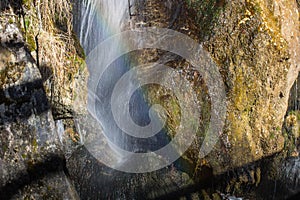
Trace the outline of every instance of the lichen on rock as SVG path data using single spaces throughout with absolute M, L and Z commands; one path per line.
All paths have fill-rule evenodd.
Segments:
M 203 160 L 199 160 L 199 166 L 203 163 L 212 168 L 215 174 L 221 173 L 229 169 L 244 165 L 271 155 L 282 150 L 284 146 L 284 139 L 281 130 L 288 104 L 287 105 L 291 83 L 295 81 L 298 72 L 295 63 L 299 62 L 295 55 L 299 55 L 299 44 L 298 40 L 299 34 L 299 15 L 292 3 L 281 1 L 203 1 L 180 1 L 170 1 L 164 4 L 154 0 L 145 2 L 142 6 L 138 7 L 140 15 L 136 17 L 137 26 L 143 22 L 143 26 L 167 27 L 172 20 L 172 28 L 189 36 L 203 45 L 210 54 L 219 68 L 226 86 L 227 100 L 227 114 L 225 128 L 214 151 Z M 148 93 L 149 102 L 163 104 L 170 114 L 168 124 L 169 130 L 172 132 L 178 124 L 177 116 L 180 112 L 178 107 L 170 106 L 168 98 L 163 97 L 170 95 L 167 91 L 153 86 Z M 202 80 L 200 75 L 193 72 L 188 63 L 184 64 L 184 60 L 176 57 L 176 61 L 166 64 L 179 71 L 183 71 L 182 75 L 191 74 L 190 82 L 196 83 L 194 90 L 205 91 L 205 83 L 199 84 Z M 158 61 L 167 54 L 158 50 L 146 50 L 140 59 L 146 62 Z M 199 101 L 204 116 L 209 119 L 210 105 L 208 94 Z M 197 154 L 201 140 L 199 140 L 197 145 L 193 146 L 186 154 L 186 158 L 195 161 L 193 154 Z M 202 127 L 198 137 L 205 135 L 205 117 L 198 120 Z M 292 22 L 288 22 L 288 14 L 289 9 L 293 14 Z M 287 36 L 286 26 L 290 32 Z M 176 11 L 179 6 L 180 11 Z
M 50 106 L 43 85 L 43 80 L 35 60 L 31 55 L 25 42 L 19 23 L 17 15 L 8 6 L 7 10 L 1 12 L 0 21 L 0 127 L 0 199 L 26 199 L 31 198 L 40 199 L 48 197 L 59 199 L 63 197 L 70 199 L 77 198 L 75 193 L 69 184 L 66 176 L 63 171 L 64 163 L 64 156 L 61 145 L 57 133 Z

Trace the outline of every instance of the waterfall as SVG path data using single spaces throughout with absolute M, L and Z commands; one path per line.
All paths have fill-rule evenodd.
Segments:
M 111 48 L 104 52 L 108 55 L 97 55 L 98 59 L 87 59 L 87 64 L 90 76 L 88 87 L 89 93 L 89 98 L 88 109 L 100 124 L 106 137 L 109 139 L 110 145 L 122 154 L 124 150 L 131 152 L 147 152 L 159 149 L 167 144 L 169 140 L 164 129 L 154 136 L 147 138 L 138 138 L 127 134 L 119 128 L 112 113 L 111 102 L 112 93 L 116 84 L 125 73 L 129 71 L 134 64 L 127 55 L 122 56 L 111 63 L 107 70 L 105 70 L 99 81 L 95 81 L 98 77 L 93 77 L 96 69 L 103 68 L 102 64 L 109 54 L 113 54 L 126 46 L 126 41 L 117 41 L 112 44 Z M 97 46 L 106 39 L 119 33 L 126 28 L 130 21 L 129 10 L 129 4 L 134 3 L 127 0 L 83 0 L 77 4 L 77 16 L 75 16 L 75 30 L 79 38 L 87 57 Z M 149 106 L 142 94 L 142 89 L 138 89 L 131 97 L 129 105 L 121 105 L 119 109 L 123 112 L 124 107 L 129 106 L 130 114 L 132 119 L 137 125 L 142 127 L 146 126 L 151 122 L 160 123 L 158 117 L 153 121 L 151 112 L 149 118 Z M 130 90 L 135 86 L 133 82 L 138 80 L 132 80 L 126 87 L 125 94 L 130 94 Z M 91 92 L 92 87 L 96 88 L 96 92 Z
M 129 20 L 128 5 L 128 0 L 81 0 L 78 4 L 78 11 L 75 27 L 77 34 L 84 49 L 86 54 L 88 54 L 98 44 L 110 36 L 119 33 L 124 28 L 125 22 Z
M 61 143 L 63 143 L 63 141 L 64 137 L 63 139 L 64 133 L 65 131 L 63 122 L 62 120 L 58 120 L 57 122 L 56 120 L 56 127 L 58 136 Z

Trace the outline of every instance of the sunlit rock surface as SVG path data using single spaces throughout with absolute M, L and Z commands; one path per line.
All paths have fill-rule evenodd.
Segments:
M 273 157 L 272 156 L 290 145 L 290 139 L 283 130 L 284 122 L 288 104 L 289 92 L 298 75 L 299 35 L 299 18 L 297 2 L 275 1 L 171 1 L 164 2 L 153 0 L 136 2 L 132 8 L 132 20 L 126 28 L 136 28 L 153 26 L 173 29 L 184 33 L 203 45 L 210 54 L 218 66 L 226 87 L 227 116 L 224 129 L 214 151 L 203 159 L 198 159 L 199 149 L 205 135 L 210 117 L 211 103 L 203 77 L 198 73 L 183 59 L 168 52 L 153 49 L 136 52 L 138 64 L 153 62 L 163 63 L 173 68 L 191 83 L 198 96 L 198 104 L 201 111 L 200 127 L 197 139 L 182 157 L 186 164 L 184 169 L 177 168 L 178 172 L 185 169 L 190 179 L 197 181 L 204 181 L 207 175 L 212 178 L 212 174 L 221 174 L 220 178 L 212 179 L 217 182 L 221 180 L 220 185 L 201 191 L 200 198 L 204 197 L 213 198 L 214 195 L 220 197 L 220 194 L 213 194 L 218 190 L 225 194 L 222 198 L 228 198 L 229 194 L 245 195 L 252 199 L 272 198 L 275 194 L 285 193 L 286 197 L 300 192 L 296 189 L 288 190 L 278 188 L 274 183 L 283 184 L 290 182 L 288 176 L 298 180 L 297 173 L 293 167 L 292 174 L 286 175 L 291 167 L 296 165 L 298 148 Z M 168 117 L 167 122 L 169 134 L 172 138 L 177 132 L 180 119 L 180 108 L 172 92 L 152 84 L 145 91 L 145 96 L 151 104 L 160 104 L 166 108 Z M 77 16 L 79 38 L 83 37 L 82 44 L 89 51 L 98 44 L 97 39 L 103 27 L 99 26 L 100 32 L 95 32 L 87 22 L 80 24 L 80 20 L 94 22 L 98 21 L 93 16 L 93 9 L 94 1 L 82 1 L 84 6 L 83 19 Z M 93 175 L 89 175 L 87 179 L 81 178 L 71 163 L 69 167 L 77 188 L 83 192 L 79 194 L 93 193 L 104 183 L 99 183 L 94 189 L 87 186 L 92 184 L 94 179 Z M 97 173 L 102 164 L 91 161 L 89 166 L 90 170 L 77 169 L 84 171 L 83 175 L 92 171 Z M 84 148 L 73 154 L 69 160 L 72 164 L 78 158 L 88 152 Z M 92 124 L 87 115 L 87 126 L 80 129 L 90 133 Z M 113 21 L 118 19 L 111 19 L 112 15 L 106 16 L 104 11 L 102 18 Z M 88 103 L 83 98 L 75 105 L 84 105 Z M 270 186 L 266 194 L 257 192 L 263 190 Z M 100 152 L 105 145 L 101 146 L 94 150 Z M 268 170 L 273 166 L 278 166 L 278 170 Z M 297 188 L 297 180 L 290 184 Z M 125 191 L 129 191 L 133 188 L 123 187 Z M 78 117 L 79 124 L 83 123 L 82 118 Z M 163 177 L 168 171 L 161 170 Z M 84 144 L 88 146 L 93 137 Z M 156 184 L 166 187 L 161 181 Z M 114 16 L 118 17 L 123 13 L 119 12 Z M 176 87 L 176 80 L 174 80 L 172 87 Z M 291 154 L 294 158 L 286 160 Z M 122 173 L 118 175 L 110 175 L 123 177 Z M 128 180 L 135 179 L 128 176 Z M 108 6 L 106 1 L 101 2 Z M 112 192 L 111 196 L 118 195 Z M 82 34 L 87 30 L 88 34 Z
M 224 132 L 228 137 L 231 144 L 228 155 L 230 161 L 225 161 L 225 165 L 238 166 L 261 158 L 282 150 L 284 142 L 281 131 L 282 124 L 287 107 L 287 102 L 289 95 L 290 88 L 298 75 L 299 67 L 294 63 L 299 63 L 299 16 L 296 3 L 288 2 L 268 2 L 260 1 L 251 3 L 246 1 L 245 3 L 239 3 L 231 2 L 225 8 L 224 15 L 220 15 L 220 25 L 214 30 L 215 34 L 207 43 L 209 51 L 214 51 L 213 56 L 220 64 L 226 78 L 226 83 L 228 86 L 228 109 L 227 126 Z M 294 18 L 286 17 L 287 12 L 292 13 Z M 221 25 L 229 20 L 233 23 Z M 286 27 L 289 27 L 289 34 L 286 33 Z M 281 13 L 277 11 L 281 9 Z
M 41 75 L 35 63 L 35 61 L 28 51 L 23 38 L 22 33 L 15 22 L 16 18 L 13 13 L 5 12 L 6 17 L 0 17 L 0 113 L 0 199 L 73 199 L 77 198 L 76 194 L 63 171 L 64 163 L 64 155 L 61 149 L 61 144 L 58 138 L 55 125 L 50 108 L 43 86 Z
M 177 4 L 175 0 L 164 4 L 158 1 L 153 0 L 142 3 L 137 12 L 142 14 L 136 17 L 137 24 L 143 22 L 143 26 L 149 26 L 170 27 L 170 22 L 175 29 L 188 35 L 203 44 L 218 66 L 226 86 L 227 100 L 227 114 L 225 127 L 220 138 L 220 142 L 212 153 L 198 162 L 210 166 L 216 174 L 223 172 L 228 169 L 238 167 L 271 155 L 282 150 L 284 146 L 284 139 L 281 129 L 288 104 L 289 92 L 298 75 L 299 69 L 299 13 L 296 1 L 192 1 L 188 3 Z M 199 96 L 202 113 L 202 117 L 199 121 L 204 127 L 199 135 L 205 134 L 205 128 L 210 109 L 210 101 L 200 96 L 207 96 L 205 84 L 199 84 L 199 75 L 189 69 L 189 65 L 179 58 L 179 60 L 168 64 L 175 68 L 195 84 L 195 90 L 203 91 Z M 150 90 L 150 101 L 166 105 L 171 113 L 178 113 L 178 107 L 168 106 L 163 95 L 171 95 L 155 87 Z M 147 51 L 140 60 L 157 60 L 166 54 L 159 51 Z M 171 119 L 168 124 L 171 132 L 178 123 L 176 116 L 171 114 Z M 185 156 L 195 162 L 192 155 L 198 152 L 192 149 L 200 147 L 193 147 Z
M 154 26 L 174 29 L 188 35 L 204 46 L 217 64 L 226 85 L 227 103 L 227 110 L 226 126 L 214 151 L 202 160 L 198 158 L 199 148 L 205 134 L 210 117 L 211 103 L 203 77 L 192 69 L 189 63 L 175 55 L 156 50 L 146 50 L 137 52 L 139 64 L 155 61 L 159 61 L 173 68 L 191 83 L 198 96 L 198 104 L 201 111 L 200 127 L 197 139 L 183 157 L 172 165 L 156 172 L 144 174 L 131 174 L 119 172 L 108 168 L 93 157 L 86 147 L 95 140 L 98 125 L 86 111 L 87 103 L 87 70 L 84 65 L 79 69 L 71 65 L 60 65 L 55 74 L 55 85 L 57 90 L 52 91 L 53 72 L 48 71 L 47 64 L 55 66 L 56 62 L 50 59 L 53 54 L 41 59 L 41 70 L 36 65 L 35 36 L 38 32 L 38 23 L 30 25 L 32 33 L 26 35 L 27 50 L 17 21 L 22 12 L 17 1 L 4 0 L 0 2 L 0 6 L 10 3 L 15 12 L 4 13 L 1 6 L 0 30 L 0 199 L 74 199 L 79 198 L 74 190 L 73 185 L 82 199 L 174 199 L 182 197 L 188 199 L 239 199 L 283 199 L 299 193 L 299 129 L 298 84 L 294 85 L 290 95 L 289 92 L 298 75 L 299 67 L 299 1 L 285 1 L 281 0 L 267 1 L 260 0 L 252 1 L 237 0 L 233 1 L 214 0 L 196 1 L 159 0 L 137 1 L 132 8 L 131 22 L 126 28 Z M 167 124 L 171 138 L 176 133 L 180 114 L 180 108 L 171 92 L 156 86 L 148 86 L 145 95 L 149 102 L 163 105 L 168 111 Z M 76 54 L 83 54 L 72 49 L 71 54 L 64 55 L 62 61 L 66 63 L 73 59 L 73 52 L 77 65 L 83 61 Z M 84 26 L 81 33 L 85 38 L 90 50 L 96 43 L 85 35 L 88 26 Z M 29 16 L 38 19 L 31 0 L 25 2 L 27 11 L 33 11 Z M 111 7 L 105 13 L 112 17 L 122 14 Z M 93 150 L 101 154 L 106 144 L 98 143 Z M 55 109 L 56 117 L 62 119 L 54 123 L 49 98 Z M 51 49 L 50 43 L 44 37 L 44 49 Z M 91 10 L 94 8 L 92 1 L 84 0 Z M 88 19 L 94 18 L 91 11 L 84 16 Z M 65 31 L 65 24 L 59 24 L 58 30 Z M 58 40 L 63 47 L 69 45 L 63 40 Z M 72 119 L 63 119 L 75 117 L 76 129 L 74 129 Z M 289 96 L 289 110 L 286 114 Z M 70 179 L 64 173 L 69 171 Z M 97 30 L 93 29 L 93 34 L 98 34 Z M 121 165 L 131 161 L 126 159 Z M 46 87 L 46 94 L 43 88 L 43 82 Z M 44 36 L 50 32 L 45 29 Z M 77 145 L 85 145 L 77 149 Z

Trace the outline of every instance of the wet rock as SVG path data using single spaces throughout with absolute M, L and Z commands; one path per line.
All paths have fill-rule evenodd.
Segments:
M 21 32 L 17 25 L 11 22 L 9 17 L 0 17 L 0 113 L 0 199 L 72 199 L 77 198 L 64 172 L 64 155 L 61 148 L 51 110 L 43 86 L 41 75 L 34 60 L 31 56 L 27 49 Z
M 277 0 L 265 2 L 260 0 L 254 1 L 221 1 L 208 0 L 204 1 L 184 1 L 181 11 L 174 23 L 173 28 L 188 35 L 203 45 L 210 54 L 218 66 L 226 87 L 227 114 L 224 129 L 219 142 L 206 160 L 209 166 L 213 168 L 215 174 L 222 173 L 229 169 L 239 167 L 281 151 L 284 147 L 284 138 L 281 130 L 288 105 L 288 101 L 290 90 L 298 75 L 299 69 L 299 28 L 299 16 L 296 1 L 289 2 Z M 204 98 L 198 94 L 199 104 L 203 112 L 200 121 L 199 145 L 193 145 L 190 151 L 185 155 L 188 160 L 201 164 L 201 160 L 196 161 L 194 155 L 198 155 L 199 146 L 202 142 L 201 137 L 206 134 L 205 129 L 208 125 L 211 102 L 207 97 L 205 84 L 199 84 L 202 80 L 184 60 L 178 59 L 167 64 L 173 68 L 183 71 L 183 75 L 191 82 L 196 83 L 194 90 L 201 91 Z M 172 13 L 175 13 L 175 9 L 170 9 L 177 6 L 178 1 L 168 1 L 173 7 L 155 0 L 145 2 L 137 11 L 142 14 L 136 17 L 137 23 L 142 20 L 145 26 L 167 27 L 168 22 L 173 20 Z M 169 113 L 178 113 L 178 107 L 165 106 L 167 101 L 162 96 L 170 95 L 165 91 L 154 87 L 150 93 L 150 101 L 164 105 Z M 151 61 L 160 59 L 167 54 L 156 49 L 143 54 L 141 60 Z M 171 121 L 167 124 L 171 133 L 178 125 L 176 115 L 171 115 Z
M 226 85 L 227 102 L 228 108 L 226 126 L 215 151 L 204 159 L 198 159 L 199 144 L 193 144 L 191 148 L 183 157 L 195 168 L 195 172 L 189 173 L 190 177 L 195 180 L 203 180 L 207 176 L 212 178 L 212 171 L 216 174 L 223 173 L 221 182 L 217 179 L 214 186 L 207 190 L 203 190 L 199 196 L 208 199 L 220 197 L 220 193 L 216 193 L 216 188 L 223 192 L 222 199 L 240 199 L 234 196 L 245 196 L 251 199 L 274 199 L 274 188 L 267 189 L 274 181 L 269 177 L 273 173 L 270 169 L 270 165 L 280 166 L 273 177 L 277 182 L 285 183 L 292 188 L 277 191 L 285 194 L 285 198 L 297 192 L 298 166 L 293 160 L 282 158 L 281 163 L 276 159 L 266 162 L 253 163 L 281 151 L 286 143 L 282 129 L 286 112 L 290 88 L 298 74 L 297 64 L 299 55 L 298 28 L 298 14 L 295 9 L 295 1 L 289 2 L 279 0 L 271 1 L 216 1 L 212 0 L 200 1 L 181 1 L 171 0 L 163 2 L 156 0 L 138 1 L 135 12 L 140 14 L 134 17 L 136 27 L 153 26 L 173 28 L 188 35 L 203 45 L 217 63 L 220 72 Z M 164 193 L 173 193 L 166 188 L 175 182 L 162 181 L 152 177 L 160 176 L 168 180 L 169 170 L 146 175 L 132 175 L 110 170 L 93 158 L 86 148 L 82 147 L 71 156 L 67 165 L 74 183 L 82 198 L 155 198 Z M 157 50 L 152 49 L 141 52 L 139 61 L 146 62 L 157 62 L 165 63 L 176 70 L 193 84 L 199 98 L 197 103 L 201 106 L 202 112 L 200 121 L 201 125 L 198 143 L 206 132 L 211 104 L 203 78 L 199 73 L 195 72 L 189 63 L 175 55 Z M 152 87 L 149 93 L 149 102 L 161 104 L 168 110 L 169 118 L 167 124 L 172 135 L 178 124 L 180 111 L 171 93 L 158 87 Z M 80 123 L 87 126 L 77 129 L 90 134 L 95 127 L 87 118 L 85 121 L 79 117 Z M 99 152 L 106 147 L 102 144 L 96 147 L 95 151 Z M 158 185 L 153 191 L 150 190 L 156 183 Z M 77 105 L 86 104 L 83 99 Z M 120 187 L 114 186 L 115 182 L 120 183 Z M 114 191 L 108 186 L 117 187 Z M 180 177 L 180 171 L 175 177 Z M 298 134 L 290 133 L 294 137 Z M 177 187 L 179 191 L 183 185 Z M 196 191 L 201 190 L 199 185 Z M 198 193 L 193 198 L 197 199 Z M 191 194 L 188 190 L 187 196 Z
M 300 75 L 298 75 L 298 77 L 293 86 L 290 93 L 289 100 L 289 106 L 288 111 L 291 112 L 289 111 L 299 110 L 300 108 L 299 109 L 300 101 L 300 84 L 299 86 L 300 80 Z
M 56 172 L 54 173 L 49 173 L 49 175 L 46 175 L 41 178 L 37 181 L 37 180 L 32 181 L 31 183 L 27 185 L 21 190 L 17 192 L 16 193 L 12 198 L 13 199 L 47 199 L 53 199 L 57 200 L 64 199 L 79 199 L 79 198 L 73 186 L 71 185 L 69 180 L 63 172 Z M 48 169 L 44 169 L 49 171 L 49 167 Z
M 284 198 L 288 198 L 292 195 L 300 194 L 300 157 L 295 157 L 297 158 L 290 158 L 284 161 L 279 167 L 280 175 L 277 177 L 279 178 L 278 183 L 277 189 L 278 189 L 276 196 L 281 196 Z
M 193 184 L 193 182 L 186 173 L 177 169 L 176 167 L 172 166 L 151 173 L 135 174 L 127 173 L 114 170 L 106 166 L 95 159 L 85 147 L 77 149 L 67 162 L 67 166 L 70 172 L 70 175 L 81 199 L 169 199 L 179 198 L 177 195 L 186 195 L 184 191 L 180 192 Z

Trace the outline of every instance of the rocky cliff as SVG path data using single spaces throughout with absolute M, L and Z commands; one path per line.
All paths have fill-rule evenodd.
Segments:
M 298 76 L 299 70 L 299 6 L 296 1 L 209 1 L 168 1 L 164 3 L 154 1 L 141 1 L 137 7 L 136 24 L 144 24 L 144 26 L 153 26 L 171 28 L 188 35 L 203 45 L 217 64 L 226 86 L 227 115 L 224 130 L 222 134 L 220 143 L 216 146 L 216 150 L 203 160 L 199 160 L 199 163 L 205 163 L 212 168 L 215 173 L 220 173 L 232 168 L 246 164 L 274 154 L 282 150 L 284 146 L 284 140 L 282 129 L 288 105 L 288 101 L 291 88 Z M 167 64 L 179 71 L 183 71 L 183 75 L 195 86 L 195 90 L 202 91 L 199 95 L 202 113 L 200 137 L 204 135 L 211 104 L 210 100 L 206 100 L 200 95 L 209 96 L 202 92 L 207 90 L 205 83 L 199 84 L 199 80 L 204 81 L 190 66 L 184 59 L 177 58 L 177 61 Z M 178 113 L 178 105 L 174 107 L 162 97 L 168 93 L 156 87 L 150 89 L 150 102 L 160 103 L 166 106 L 170 113 Z M 157 50 L 145 52 L 142 60 L 150 61 L 157 60 L 165 53 Z M 169 129 L 175 132 L 178 125 L 178 116 L 170 114 L 168 122 Z M 194 162 L 193 155 L 198 153 L 193 148 L 187 157 Z
M 76 199 L 77 195 L 64 172 L 65 160 L 62 143 L 57 132 L 57 128 L 52 113 L 53 104 L 51 105 L 50 99 L 45 90 L 45 80 L 41 73 L 40 63 L 38 62 L 37 53 L 41 53 L 37 46 L 33 49 L 33 45 L 39 44 L 37 39 L 33 44 L 28 38 L 33 36 L 28 33 L 28 23 L 25 18 L 29 16 L 24 12 L 29 12 L 21 2 L 11 1 L 1 1 L 0 6 L 0 86 L 0 197 L 2 199 Z
M 197 139 L 180 160 L 189 170 L 176 169 L 176 164 L 159 172 L 148 175 L 131 175 L 114 172 L 99 164 L 83 146 L 73 153 L 69 146 L 76 147 L 80 138 L 74 125 L 74 103 L 77 111 L 81 102 L 75 102 L 76 95 L 87 95 L 81 91 L 76 94 L 76 89 L 85 88 L 87 72 L 83 64 L 85 56 L 73 32 L 73 16 L 71 1 L 27 0 L 20 1 L 5 0 L 0 2 L 0 194 L 0 199 L 79 199 L 72 184 L 73 182 L 81 198 L 120 197 L 167 197 L 172 191 L 177 198 L 191 192 L 190 198 L 216 199 L 226 196 L 222 193 L 233 193 L 254 199 L 274 198 L 274 190 L 279 187 L 278 198 L 285 198 L 289 195 L 299 193 L 299 124 L 300 120 L 298 87 L 300 64 L 300 44 L 299 1 L 271 0 L 236 0 L 232 1 L 220 0 L 146 0 L 136 1 L 132 8 L 132 27 L 149 27 L 153 26 L 174 29 L 189 36 L 202 45 L 216 63 L 225 85 L 227 110 L 224 130 L 220 134 L 220 139 L 212 152 L 206 157 L 199 159 L 198 154 L 210 120 L 211 100 L 205 80 L 185 59 L 157 49 L 138 51 L 138 64 L 156 61 L 161 61 L 174 69 L 190 82 L 192 90 L 196 91 L 198 105 L 201 111 L 198 123 L 200 127 L 197 133 Z M 156 85 L 151 85 L 145 91 L 148 102 L 162 104 L 167 110 L 167 125 L 170 137 L 174 137 L 178 129 L 180 118 L 180 107 L 173 93 Z M 107 195 L 116 180 L 123 184 L 112 196 Z M 210 184 L 220 182 L 213 186 L 201 185 L 205 181 Z M 100 190 L 103 185 L 105 194 Z M 105 182 L 99 180 L 100 175 Z

